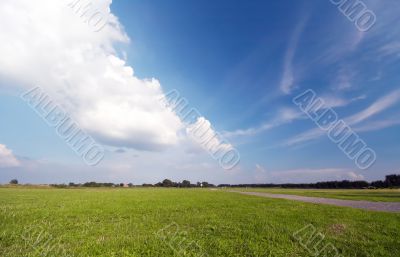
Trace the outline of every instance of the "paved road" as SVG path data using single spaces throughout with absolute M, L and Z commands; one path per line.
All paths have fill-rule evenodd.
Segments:
M 377 202 L 363 201 L 345 200 L 325 198 L 311 197 L 292 195 L 280 194 L 276 194 L 257 192 L 249 192 L 233 191 L 229 192 L 241 193 L 239 194 L 258 196 L 263 197 L 284 199 L 293 200 L 311 203 L 324 204 L 332 205 L 349 207 L 376 211 L 395 212 L 400 212 L 400 202 Z

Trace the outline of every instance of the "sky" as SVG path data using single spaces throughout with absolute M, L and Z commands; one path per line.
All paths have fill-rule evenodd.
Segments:
M 174 180 L 207 181 L 211 183 L 308 183 L 330 180 L 378 180 L 389 174 L 399 172 L 400 128 L 400 57 L 399 2 L 395 0 L 380 1 L 364 0 L 363 4 L 377 19 L 368 31 L 361 31 L 356 20 L 348 17 L 331 0 L 283 1 L 193 1 L 173 0 L 167 1 L 55 0 L 2 0 L 0 6 L 0 183 L 6 183 L 15 178 L 22 183 L 78 183 L 90 181 L 139 184 L 159 182 L 166 178 Z M 332 109 L 376 154 L 376 161 L 368 169 L 361 169 L 292 100 L 310 89 L 324 102 L 325 109 Z M 91 167 L 57 132 L 21 95 L 37 87 L 104 151 L 104 158 Z M 175 89 L 200 115 L 197 122 L 204 121 L 209 136 L 220 136 L 205 147 L 191 137 L 190 129 L 176 109 L 160 104 L 160 99 Z M 241 161 L 231 169 L 223 168 L 219 159 L 212 156 L 209 151 L 219 146 L 237 150 Z

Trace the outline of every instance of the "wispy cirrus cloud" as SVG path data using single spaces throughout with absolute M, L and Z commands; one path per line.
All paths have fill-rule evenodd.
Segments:
M 362 111 L 351 116 L 345 119 L 346 122 L 350 125 L 354 125 L 359 123 L 383 111 L 399 102 L 400 98 L 400 90 L 396 90 L 382 97 L 376 101 L 367 108 Z
M 347 124 L 351 126 L 357 125 L 376 115 L 393 106 L 400 101 L 400 90 L 396 90 L 380 98 L 373 103 L 365 109 L 359 112 L 344 119 Z M 289 146 L 317 139 L 325 134 L 325 132 L 318 128 L 315 128 L 299 134 L 286 140 L 283 145 Z M 390 126 L 398 124 L 392 120 L 390 121 L 386 121 L 379 124 L 373 121 L 371 128 L 374 127 L 376 130 L 380 128 L 385 128 Z M 369 126 L 365 123 L 364 127 L 361 127 L 361 130 L 366 131 L 370 131 L 366 128 Z
M 293 62 L 301 35 L 305 27 L 307 20 L 308 19 L 302 19 L 296 26 L 293 33 L 288 47 L 285 53 L 284 60 L 283 72 L 280 84 L 280 90 L 285 94 L 290 94 L 294 87 L 295 81 L 295 75 L 293 69 Z
M 379 52 L 382 57 L 393 56 L 394 56 L 398 58 L 400 57 L 400 41 L 396 42 L 392 42 L 388 43 L 380 48 L 379 51 Z
M 227 137 L 246 136 L 253 136 L 258 134 L 269 130 L 292 122 L 296 120 L 304 119 L 306 118 L 305 114 L 292 108 L 281 108 L 277 113 L 276 117 L 270 121 L 264 123 L 259 126 L 245 129 L 240 129 L 233 131 L 226 131 L 222 134 Z M 360 95 L 360 96 L 349 99 L 342 98 L 330 95 L 326 95 L 321 97 L 325 102 L 325 108 L 342 107 L 346 106 L 356 101 L 360 100 L 365 99 L 366 95 Z
M 365 99 L 366 97 L 365 95 L 361 95 L 350 99 L 347 99 L 339 97 L 332 95 L 325 95 L 320 97 L 323 99 L 326 108 L 343 107 L 347 106 L 352 103 L 357 101 Z
M 379 120 L 368 122 L 368 124 L 361 125 L 353 129 L 357 132 L 364 132 L 375 131 L 391 127 L 400 125 L 400 120 L 398 119 L 385 119 L 383 120 Z M 396 115 L 399 116 L 400 116 L 400 115 Z
M 285 146 L 290 146 L 316 139 L 324 135 L 326 133 L 325 132 L 318 128 L 314 128 L 307 131 L 296 135 L 284 141 L 282 145 Z
M 233 131 L 226 131 L 222 134 L 227 137 L 244 136 L 252 136 L 283 125 L 287 124 L 295 120 L 300 119 L 304 119 L 306 116 L 301 112 L 291 108 L 283 108 L 278 111 L 277 115 L 273 120 L 266 122 L 259 126 L 246 129 L 241 129 Z

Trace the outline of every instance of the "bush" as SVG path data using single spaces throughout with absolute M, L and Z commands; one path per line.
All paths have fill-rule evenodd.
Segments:
M 13 179 L 8 183 L 16 185 L 18 184 L 18 180 L 17 179 Z

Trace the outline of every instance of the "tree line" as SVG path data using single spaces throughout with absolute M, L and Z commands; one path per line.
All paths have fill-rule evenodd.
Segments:
M 159 182 L 155 184 L 147 184 L 147 183 L 140 185 L 135 185 L 132 183 L 116 183 L 118 184 L 112 183 L 105 183 L 89 182 L 78 184 L 72 183 L 72 182 L 68 184 L 51 184 L 50 186 L 59 188 L 80 187 L 135 187 L 165 187 L 188 188 L 197 188 L 195 187 L 202 188 L 214 187 L 216 186 L 207 182 L 197 182 L 196 184 L 192 184 L 191 182 L 187 180 L 183 180 L 182 182 L 174 182 L 168 179 L 165 179 L 161 182 Z
M 314 189 L 360 189 L 371 188 L 369 189 L 378 188 L 389 188 L 400 187 L 400 175 L 387 175 L 384 181 L 380 180 L 371 182 L 363 181 L 350 181 L 346 180 L 340 181 L 331 181 L 312 183 L 305 183 L 295 184 L 291 183 L 279 184 L 238 184 L 234 185 L 226 184 L 221 184 L 217 187 L 253 187 L 270 188 L 274 187 L 287 188 Z
M 400 187 L 400 175 L 392 174 L 394 175 L 387 175 L 383 181 L 381 180 L 371 182 L 363 181 L 350 181 L 346 180 L 340 181 L 331 181 L 312 183 L 304 183 L 296 184 L 292 183 L 278 184 L 231 184 L 219 184 L 218 187 L 249 187 L 270 188 L 274 187 L 287 188 L 316 189 L 344 189 L 387 188 L 395 188 Z M 188 180 L 184 180 L 181 182 L 175 182 L 165 178 L 163 181 L 155 184 L 149 184 L 135 185 L 132 183 L 107 183 L 89 182 L 76 184 L 72 182 L 68 184 L 50 184 L 50 186 L 60 188 L 87 187 L 164 187 L 187 188 L 203 188 L 216 187 L 215 185 L 207 182 L 198 182 L 193 184 Z M 18 184 L 18 179 L 12 179 L 9 184 Z

